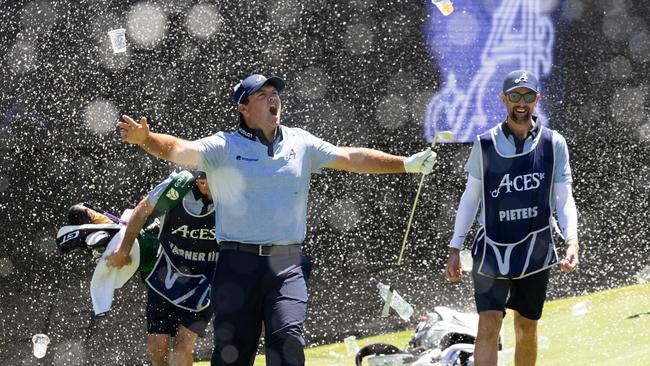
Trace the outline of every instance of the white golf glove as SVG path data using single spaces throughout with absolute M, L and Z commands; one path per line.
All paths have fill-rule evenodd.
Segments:
M 428 174 L 432 172 L 437 156 L 437 154 L 430 149 L 432 148 L 428 148 L 423 151 L 405 158 L 404 163 L 405 171 L 409 173 L 417 173 Z

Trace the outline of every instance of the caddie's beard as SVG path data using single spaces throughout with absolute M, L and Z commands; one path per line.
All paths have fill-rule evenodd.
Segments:
M 516 113 L 515 110 L 517 108 L 516 106 L 511 109 L 510 114 L 510 118 L 514 123 L 519 124 L 523 124 L 527 123 L 530 119 L 531 115 L 531 112 L 529 108 L 527 108 L 525 113 L 521 114 Z

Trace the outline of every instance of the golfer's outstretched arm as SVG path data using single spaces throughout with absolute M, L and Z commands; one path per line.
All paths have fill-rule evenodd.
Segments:
M 145 117 L 141 117 L 139 123 L 135 122 L 130 116 L 122 115 L 122 121 L 117 124 L 117 127 L 121 129 L 121 136 L 123 140 L 129 143 L 138 145 L 146 152 L 161 159 L 173 162 L 180 165 L 190 166 L 194 167 L 198 165 L 200 156 L 199 150 L 194 142 L 181 139 L 170 135 L 154 133 L 150 131 L 147 121 Z
M 402 173 L 407 172 L 427 174 L 431 172 L 437 155 L 429 149 L 419 153 L 408 157 L 396 156 L 373 149 L 356 147 L 339 147 L 339 151 L 335 159 L 325 166 L 329 168 L 359 173 Z

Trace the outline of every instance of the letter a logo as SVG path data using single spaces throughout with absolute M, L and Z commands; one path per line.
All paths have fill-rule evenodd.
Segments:
M 514 81 L 517 84 L 523 81 L 523 82 L 527 82 L 528 81 L 527 74 L 525 71 L 519 78 Z

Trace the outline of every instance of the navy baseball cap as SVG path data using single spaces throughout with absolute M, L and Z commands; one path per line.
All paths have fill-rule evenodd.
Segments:
M 515 89 L 523 87 L 531 90 L 535 92 L 535 93 L 539 93 L 539 83 L 537 77 L 533 74 L 525 70 L 516 70 L 509 73 L 506 77 L 503 83 L 503 92 L 507 93 Z
M 280 93 L 285 87 L 285 82 L 280 78 L 276 76 L 272 76 L 268 78 L 260 74 L 254 74 L 247 77 L 234 87 L 233 97 L 235 104 L 239 104 L 247 99 L 249 96 L 257 91 L 265 85 L 269 84 L 275 87 Z
M 197 179 L 207 179 L 206 173 L 202 171 L 194 170 L 191 171 L 191 172 L 193 176 Z

